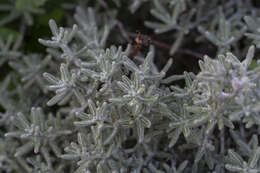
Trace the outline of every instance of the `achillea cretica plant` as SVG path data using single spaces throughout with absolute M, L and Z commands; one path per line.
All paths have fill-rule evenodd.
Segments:
M 209 3 L 204 0 L 149 0 L 77 1 L 21 0 L 6 0 L 0 3 L 0 172 L 15 173 L 166 173 L 255 173 L 260 172 L 260 147 L 259 143 L 260 125 L 260 61 L 258 61 L 260 33 L 259 11 L 260 5 L 258 1 L 232 0 L 227 1 L 217 0 Z M 139 33 L 131 32 L 143 28 Z

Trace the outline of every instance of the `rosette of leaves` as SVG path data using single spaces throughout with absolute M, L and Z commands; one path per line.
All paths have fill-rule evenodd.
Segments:
M 158 99 L 158 94 L 154 94 L 155 88 L 156 87 L 152 85 L 148 88 L 146 88 L 145 83 L 142 82 L 138 73 L 135 73 L 133 79 L 131 80 L 126 76 L 122 76 L 122 81 L 118 81 L 117 84 L 123 93 L 121 98 L 111 98 L 110 101 L 115 102 L 121 103 L 122 104 L 126 104 L 126 102 L 129 106 L 140 105 L 148 105 L 148 106 L 153 103 Z
M 21 35 L 16 38 L 15 39 L 15 34 L 9 34 L 7 38 L 6 42 L 4 42 L 4 39 L 0 38 L 0 65 L 1 67 L 4 63 L 10 61 L 8 60 L 13 60 L 18 58 L 22 56 L 22 54 L 18 49 L 21 45 L 23 40 Z
M 111 30 L 115 24 L 115 20 L 114 19 L 115 15 L 113 11 L 105 13 L 108 15 L 96 15 L 94 8 L 87 8 L 87 12 L 84 11 L 83 8 L 77 7 L 74 17 L 78 25 L 74 24 L 72 29 L 60 27 L 58 28 L 54 20 L 51 19 L 49 22 L 49 25 L 52 32 L 53 36 L 51 40 L 47 40 L 39 39 L 40 43 L 48 47 L 47 51 L 54 56 L 60 58 L 65 59 L 67 63 L 72 61 L 77 67 L 79 59 L 84 59 L 94 53 L 99 53 L 105 45 L 108 36 Z M 99 28 L 98 26 L 100 22 L 102 24 Z M 58 51 L 61 50 L 62 52 Z
M 127 49 L 124 51 L 122 51 L 122 47 L 116 48 L 117 47 L 113 46 L 110 48 L 108 48 L 104 51 L 96 52 L 98 53 L 92 52 L 91 54 L 91 58 L 92 59 L 88 60 L 81 61 L 80 66 L 81 67 L 80 71 L 80 75 L 82 79 L 84 79 L 94 85 L 90 86 L 93 88 L 92 94 L 93 96 L 96 91 L 96 96 L 104 95 L 109 93 L 109 89 L 111 91 L 114 84 L 113 84 L 115 79 L 119 78 L 120 76 L 124 74 L 122 66 L 124 59 L 124 57 L 128 54 L 130 49 L 130 44 Z
M 24 82 L 24 89 L 26 89 L 30 88 L 33 84 L 37 84 L 42 90 L 42 91 L 46 92 L 45 87 L 44 89 L 44 84 L 42 76 L 42 73 L 48 69 L 48 67 L 51 61 L 51 56 L 48 56 L 42 59 L 42 56 L 38 54 L 30 54 L 22 57 L 22 60 L 12 61 L 9 62 L 9 64 L 13 69 L 18 71 L 18 72 L 21 76 L 21 81 Z
M 72 95 L 74 95 L 77 99 L 77 100 L 82 106 L 85 102 L 84 93 L 80 93 L 84 91 L 84 90 L 80 88 L 79 82 L 76 77 L 77 77 L 76 73 L 74 72 L 69 72 L 67 65 L 63 64 L 62 63 L 60 69 L 61 75 L 61 79 L 59 79 L 52 75 L 48 73 L 44 73 L 43 76 L 53 85 L 48 86 L 48 89 L 53 90 L 55 90 L 56 94 L 52 99 L 47 102 L 47 105 L 51 106 L 59 102 L 59 104 L 64 104 L 68 102 Z
M 248 71 L 248 68 L 251 63 L 254 53 L 254 47 L 252 46 L 249 50 L 247 55 L 244 61 L 240 62 L 232 53 L 227 53 L 226 56 L 221 55 L 215 60 L 205 57 L 204 62 L 200 61 L 199 64 L 200 64 L 201 72 L 197 76 L 197 84 L 198 88 L 197 92 L 193 97 L 194 106 L 189 107 L 187 111 L 197 114 L 199 113 L 198 119 L 207 119 L 208 123 L 207 133 L 211 131 L 217 123 L 219 130 L 221 130 L 224 125 L 230 128 L 233 128 L 232 117 L 233 115 L 229 115 L 232 111 L 233 107 L 236 107 L 236 111 L 239 107 L 243 110 L 242 114 L 246 115 L 248 110 L 255 110 L 256 104 L 256 98 L 254 99 L 253 89 L 256 85 L 256 81 L 259 77 L 259 73 L 255 72 Z M 254 109 L 246 109 L 249 107 Z
M 79 29 L 77 33 L 77 38 L 83 42 L 85 46 L 86 46 L 91 49 L 100 49 L 105 47 L 105 44 L 109 34 L 111 30 L 115 25 L 116 24 L 115 15 L 115 11 L 106 11 L 103 15 L 102 13 L 98 13 L 92 8 L 88 7 L 86 11 L 82 8 L 77 6 L 76 11 L 74 17 L 79 26 Z
M 229 163 L 225 165 L 225 168 L 233 172 L 242 173 L 258 173 L 260 169 L 258 164 L 257 166 L 258 159 L 259 161 L 259 156 L 260 148 L 257 148 L 252 154 L 250 158 L 249 158 L 247 162 L 243 160 L 243 158 L 237 153 L 231 149 L 228 150 L 228 159 Z
M 148 85 L 148 83 L 152 85 L 159 85 L 163 77 L 165 77 L 166 73 L 169 69 L 172 63 L 172 59 L 169 59 L 167 63 L 163 69 L 159 73 L 158 70 L 154 65 L 153 62 L 155 53 L 153 48 L 147 54 L 141 65 L 137 66 L 133 61 L 126 56 L 123 56 L 123 63 L 132 73 L 136 73 L 138 74 L 140 79 L 138 80 L 145 81 Z
M 30 121 L 28 119 L 23 113 L 19 112 L 15 118 L 15 125 L 18 129 L 18 130 L 6 133 L 5 136 L 8 137 L 17 137 L 23 139 L 27 139 L 28 142 L 25 143 L 16 150 L 15 156 L 17 157 L 22 156 L 28 153 L 34 148 L 34 153 L 41 153 L 45 158 L 50 163 L 49 149 L 51 149 L 58 157 L 61 152 L 54 140 L 60 136 L 66 135 L 72 132 L 69 130 L 64 130 L 60 128 L 62 127 L 56 126 L 62 123 L 60 117 L 56 117 L 56 120 L 51 114 L 46 120 L 41 108 L 34 108 L 34 106 L 31 110 Z M 49 144 L 49 148 L 44 145 Z
M 101 142 L 103 146 L 104 145 L 111 143 L 119 128 L 118 123 L 114 123 L 109 111 L 108 107 L 109 105 L 105 102 L 101 104 L 97 102 L 97 107 L 94 103 L 90 98 L 88 101 L 89 112 L 91 112 L 89 114 L 82 112 L 76 112 L 76 116 L 80 118 L 82 120 L 80 121 L 76 121 L 75 120 L 74 125 L 81 127 L 91 127 L 93 128 L 91 129 L 96 131 L 94 138 L 96 140 L 100 140 L 105 139 Z M 108 134 L 111 130 L 111 134 L 109 136 Z
M 189 9 L 187 13 L 182 13 L 187 9 L 187 5 L 188 1 L 185 0 L 181 1 L 177 0 L 171 1 L 164 1 L 164 2 L 157 0 L 153 0 L 154 8 L 150 11 L 153 16 L 161 22 L 157 22 L 145 21 L 145 25 L 150 28 L 154 29 L 155 33 L 159 33 L 158 34 L 174 30 L 178 31 L 173 35 L 176 39 L 176 40 L 172 45 L 170 50 L 170 54 L 174 54 L 181 44 L 185 35 L 189 33 L 189 30 L 193 27 L 194 27 L 191 21 L 191 19 L 195 13 L 195 9 Z M 165 7 L 167 4 L 170 9 L 169 10 Z
M 148 89 L 145 85 L 140 79 L 138 73 L 135 73 L 134 77 L 131 81 L 128 77 L 122 75 L 122 81 L 118 81 L 117 84 L 120 89 L 123 93 L 118 97 L 111 98 L 108 100 L 114 104 L 125 105 L 129 108 L 130 114 L 122 118 L 125 119 L 121 121 L 122 125 L 125 124 L 126 126 L 133 127 L 134 124 L 137 128 L 137 131 L 139 142 L 142 142 L 144 138 L 144 128 L 149 128 L 151 125 L 149 118 L 147 118 L 145 114 L 148 114 L 151 110 L 152 107 L 158 99 L 158 94 L 155 93 L 155 86 L 151 85 Z
M 44 11 L 41 7 L 45 4 L 46 0 L 36 0 L 38 1 L 30 0 L 10 0 L 9 3 L 5 4 L 1 4 L 0 12 L 1 11 L 8 12 L 8 15 L 0 21 L 0 26 L 8 23 L 20 17 L 22 17 L 27 25 L 32 25 L 33 23 L 33 15 L 36 14 L 40 14 L 44 13 Z
M 186 139 L 190 137 L 193 132 L 192 129 L 199 126 L 204 123 L 204 119 L 201 119 L 196 121 L 196 117 L 191 113 L 189 112 L 187 108 L 192 105 L 193 105 L 192 99 L 195 94 L 197 91 L 197 84 L 195 80 L 194 82 L 195 75 L 191 73 L 184 72 L 184 75 L 174 75 L 163 80 L 164 81 L 173 81 L 181 79 L 185 78 L 184 79 L 186 84 L 184 88 L 181 88 L 177 86 L 170 86 L 170 87 L 172 91 L 167 91 L 170 92 L 164 95 L 161 99 L 164 104 L 161 104 L 161 108 L 159 107 L 161 109 L 165 111 L 162 111 L 168 115 L 170 119 L 169 123 L 165 128 L 166 131 L 167 129 L 168 137 L 170 138 L 169 147 L 173 147 L 179 138 L 179 137 L 182 133 Z
M 226 161 L 225 168 L 228 170 L 232 172 L 242 173 L 249 172 L 256 173 L 260 171 L 259 159 L 260 153 L 259 140 L 257 134 L 253 134 L 251 138 L 247 143 L 247 140 L 236 131 L 229 130 L 233 139 L 238 147 L 235 152 L 234 149 L 229 149 L 228 152 L 227 156 L 225 158 L 225 163 Z M 244 158 L 248 158 L 247 162 Z
M 61 58 L 64 58 L 68 64 L 70 62 L 73 60 L 75 61 L 76 58 L 81 55 L 82 51 L 83 53 L 85 48 L 84 49 L 83 47 L 81 51 L 77 50 L 74 50 L 68 45 L 72 40 L 76 33 L 78 29 L 77 25 L 73 25 L 73 27 L 70 31 L 70 29 L 66 29 L 62 27 L 60 27 L 58 28 L 56 23 L 55 21 L 51 19 L 49 22 L 49 26 L 53 35 L 54 36 L 50 39 L 52 40 L 47 40 L 39 39 L 38 41 L 42 44 L 48 47 L 56 48 L 60 48 L 62 51 Z
M 108 162 L 112 153 L 114 149 L 114 145 L 110 145 L 109 147 L 100 147 L 100 143 L 96 140 L 92 138 L 92 135 L 91 133 L 95 133 L 95 131 L 93 131 L 85 135 L 82 133 L 78 133 L 77 137 L 78 143 L 73 142 L 72 141 L 71 146 L 66 147 L 65 150 L 68 154 L 65 154 L 61 155 L 61 158 L 69 160 L 76 160 L 74 159 L 80 160 L 77 162 L 78 166 L 77 170 L 75 172 L 77 173 L 90 171 L 90 172 L 94 171 L 101 172 L 105 172 L 112 169 L 109 165 Z M 96 135 L 97 134 L 93 134 L 95 137 Z
M 161 2 L 157 0 L 153 0 L 154 7 L 151 11 L 151 14 L 158 19 L 163 22 L 163 24 L 154 22 L 145 22 L 146 26 L 150 27 L 154 29 L 156 33 L 161 33 L 169 31 L 173 29 L 180 29 L 180 27 L 177 22 L 178 18 L 181 14 L 186 8 L 186 1 L 182 1 L 176 0 L 170 2 L 170 1 Z M 167 10 L 166 5 L 169 5 L 170 10 L 173 10 L 171 11 Z
M 241 23 L 235 22 L 238 20 L 231 20 L 233 17 L 237 15 L 236 13 L 232 16 L 227 19 L 226 18 L 225 14 L 223 12 L 222 8 L 218 8 L 218 17 L 213 20 L 211 25 L 208 26 L 210 26 L 209 30 L 205 29 L 202 25 L 198 26 L 198 31 L 208 40 L 218 48 L 218 54 L 222 54 L 227 52 L 230 51 L 232 45 L 242 38 L 247 29 L 246 26 L 241 26 Z M 215 24 L 216 25 L 218 26 L 216 28 Z

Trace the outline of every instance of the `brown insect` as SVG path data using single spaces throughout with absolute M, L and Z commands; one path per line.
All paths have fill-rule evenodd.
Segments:
M 128 57 L 131 59 L 132 58 L 140 51 L 143 45 L 147 46 L 148 45 L 151 43 L 151 40 L 149 36 L 144 35 L 140 34 L 140 33 L 139 31 L 135 39 L 135 43 L 132 46 L 131 52 L 130 53 Z
M 131 115 L 130 118 L 132 121 L 135 119 L 133 115 Z

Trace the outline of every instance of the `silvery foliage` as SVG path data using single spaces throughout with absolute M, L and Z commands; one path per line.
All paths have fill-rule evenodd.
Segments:
M 241 18 L 246 14 L 251 12 L 250 4 L 243 4 L 242 0 L 234 1 L 230 1 L 216 8 L 218 1 L 214 1 L 209 4 L 204 0 L 201 0 L 194 2 L 190 0 L 168 0 L 166 1 L 152 0 L 154 7 L 150 11 L 151 15 L 160 22 L 146 21 L 145 24 L 148 27 L 153 29 L 155 33 L 159 34 L 171 31 L 175 31 L 172 37 L 175 40 L 170 49 L 170 54 L 174 54 L 177 50 L 182 44 L 185 35 L 189 35 L 191 30 L 198 27 L 198 31 L 209 41 L 213 44 L 218 47 L 218 53 L 223 53 L 229 51 L 233 43 L 238 41 L 243 35 L 246 30 L 246 28 L 242 22 L 240 22 Z M 214 17 L 217 13 L 218 17 Z M 241 8 L 242 4 L 245 7 Z M 207 25 L 205 29 L 205 24 Z
M 253 17 L 249 16 L 245 16 L 244 19 L 249 29 L 250 33 L 247 33 L 245 34 L 248 38 L 253 39 L 254 45 L 255 43 L 257 48 L 259 48 L 260 47 L 259 43 L 260 37 L 259 39 L 260 26 L 259 19 L 254 19 Z
M 236 141 L 236 144 L 239 148 L 240 155 L 232 149 L 228 149 L 228 154 L 225 159 L 227 160 L 226 165 L 225 163 L 225 168 L 233 172 L 237 172 L 241 173 L 248 172 L 259 172 L 259 165 L 258 163 L 260 154 L 258 153 L 260 152 L 258 136 L 257 135 L 253 135 L 251 139 L 250 139 L 248 143 L 246 142 L 245 141 L 244 137 L 240 135 L 233 131 L 230 131 L 233 139 Z M 243 157 L 248 159 L 246 162 L 243 158 Z
M 68 154 L 61 155 L 61 158 L 68 159 L 78 159 L 78 163 L 79 167 L 76 172 L 80 172 L 84 170 L 93 171 L 93 170 L 106 172 L 108 168 L 118 172 L 121 166 L 112 166 L 110 162 L 115 162 L 112 155 L 117 152 L 127 136 L 133 131 L 138 140 L 138 145 L 144 143 L 146 130 L 150 128 L 158 113 L 167 116 L 166 112 L 167 106 L 159 98 L 165 94 L 158 86 L 165 75 L 171 64 L 171 60 L 161 72 L 157 72 L 157 70 L 152 70 L 154 52 L 150 51 L 141 65 L 138 66 L 126 56 L 129 54 L 130 46 L 124 52 L 121 47 L 117 48 L 113 47 L 104 51 L 102 48 L 102 41 L 93 40 L 94 45 L 85 48 L 80 48 L 74 52 L 79 52 L 83 49 L 85 53 L 79 57 L 77 53 L 73 54 L 69 49 L 69 42 L 73 40 L 73 36 L 81 33 L 76 30 L 77 26 L 75 24 L 72 30 L 62 28 L 58 28 L 54 21 L 50 20 L 49 24 L 54 36 L 51 41 L 39 39 L 39 42 L 49 47 L 55 47 L 60 48 L 63 52 L 62 54 L 66 62 L 60 65 L 60 70 L 61 78 L 59 79 L 48 73 L 42 74 L 51 84 L 48 89 L 55 91 L 56 95 L 46 103 L 50 106 L 56 104 L 63 105 L 70 101 L 72 96 L 77 102 L 77 104 L 83 106 L 87 104 L 87 108 L 75 112 L 76 119 L 79 120 L 74 121 L 74 125 L 85 130 L 86 138 L 83 133 L 78 133 L 78 144 L 72 142 L 70 147 L 66 147 L 65 150 Z M 105 30 L 100 40 L 107 36 Z M 81 40 L 88 44 L 91 40 Z M 157 110 L 160 105 L 165 105 L 161 109 Z M 96 20 L 90 18 L 90 22 Z M 125 136 L 124 138 L 119 136 Z
M 44 87 L 43 87 L 45 83 L 43 81 L 42 77 L 43 69 L 45 70 L 48 65 L 51 61 L 51 56 L 49 56 L 45 58 L 40 62 L 39 61 L 39 57 L 41 57 L 41 55 L 35 54 L 31 54 L 29 55 L 24 55 L 22 58 L 23 61 L 9 61 L 9 64 L 13 69 L 18 70 L 19 74 L 21 74 L 22 78 L 21 79 L 23 83 L 24 81 L 24 89 L 28 89 L 29 88 L 34 84 L 36 83 L 44 92 L 46 92 Z
M 218 53 L 222 54 L 230 50 L 233 43 L 238 41 L 242 37 L 246 30 L 246 26 L 237 21 L 237 20 L 241 20 L 242 15 L 236 16 L 238 14 L 233 14 L 229 16 L 227 20 L 225 16 L 222 8 L 219 8 L 218 13 L 218 17 L 214 18 L 214 19 L 211 24 L 210 22 L 210 27 L 211 31 L 206 30 L 203 26 L 198 26 L 198 29 L 201 34 L 213 44 L 218 48 Z M 217 25 L 217 30 L 215 31 L 216 26 L 214 25 Z
M 10 59 L 14 59 L 19 57 L 23 54 L 17 50 L 19 49 L 19 48 L 21 44 L 22 40 L 22 36 L 20 36 L 18 40 L 15 39 L 13 35 L 9 35 L 7 40 L 0 39 L 0 50 L 1 48 L 0 55 L 4 58 L 1 58 L 0 65 L 1 66 L 6 62 L 10 60 Z
M 22 21 L 24 21 L 26 25 L 33 25 L 33 14 L 43 14 L 44 12 L 45 11 L 41 8 L 44 4 L 46 0 L 32 1 L 34 0 L 23 1 L 25 0 L 11 0 L 7 3 L 5 3 L 1 4 L 0 11 L 6 13 L 4 18 L 0 20 L 0 26 L 4 25 L 17 19 L 18 18 L 22 18 Z
M 144 173 L 157 172 L 161 173 L 214 172 L 223 172 L 223 170 L 240 173 L 260 171 L 259 157 L 260 153 L 258 141 L 259 127 L 260 97 L 259 93 L 260 61 L 253 70 L 250 66 L 254 60 L 255 46 L 249 47 L 247 54 L 241 62 L 242 56 L 235 56 L 230 50 L 239 48 L 236 42 L 245 35 L 259 47 L 259 27 L 254 15 L 244 17 L 245 23 L 239 19 L 249 13 L 250 3 L 242 7 L 242 1 L 231 1 L 216 9 L 218 1 L 212 2 L 207 8 L 212 10 L 205 10 L 205 2 L 201 0 L 196 3 L 190 0 L 154 1 L 134 0 L 130 9 L 133 14 L 143 3 L 150 3 L 154 5 L 150 12 L 158 21 L 146 21 L 145 25 L 159 34 L 168 31 L 176 31 L 173 36 L 176 40 L 171 47 L 170 54 L 176 52 L 192 29 L 198 29 L 201 35 L 198 40 L 205 38 L 218 48 L 217 58 L 205 56 L 199 63 L 200 69 L 199 74 L 187 73 L 166 77 L 166 73 L 172 65 L 172 58 L 167 62 L 162 70 L 157 69 L 154 63 L 155 49 L 151 46 L 146 56 L 142 56 L 142 63 L 138 64 L 128 57 L 132 45 L 106 48 L 106 39 L 116 23 L 114 10 L 101 15 L 92 8 L 85 9 L 78 7 L 74 16 L 76 24 L 70 28 L 58 27 L 54 20 L 48 21 L 53 36 L 49 39 L 39 39 L 40 43 L 47 47 L 47 56 L 36 54 L 23 54 L 20 50 L 22 35 L 15 43 L 13 37 L 0 41 L 1 55 L 0 65 L 6 63 L 15 71 L 6 76 L 0 84 L 0 105 L 6 112 L 0 112 L 0 171 L 11 172 L 83 172 Z M 185 86 L 181 88 L 170 83 L 184 78 Z M 233 139 L 225 139 L 226 132 Z M 210 22 L 209 21 L 217 12 L 218 16 Z M 14 18 L 6 17 L 8 22 Z M 52 107 L 54 111 L 46 113 Z M 119 7 L 120 1 L 115 1 Z M 251 138 L 246 131 L 250 131 Z M 235 145 L 230 140 L 234 141 Z
M 182 41 L 183 41 L 184 35 L 188 34 L 190 29 L 194 27 L 194 25 L 191 21 L 191 19 L 195 13 L 195 8 L 196 4 L 192 4 L 195 6 L 187 13 L 182 15 L 181 13 L 187 9 L 187 1 L 181 1 L 177 0 L 173 1 L 167 1 L 163 2 L 158 0 L 153 0 L 154 8 L 150 11 L 153 16 L 157 19 L 161 21 L 162 23 L 146 21 L 145 24 L 146 26 L 151 28 L 154 29 L 155 33 L 159 34 L 173 30 L 176 30 L 176 32 L 173 36 L 177 38 L 170 50 L 170 54 L 174 54 L 178 48 L 179 48 Z M 168 11 L 166 7 L 164 6 L 168 5 L 170 9 Z

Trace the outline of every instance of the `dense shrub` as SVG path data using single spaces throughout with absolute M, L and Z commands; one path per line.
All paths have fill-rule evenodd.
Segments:
M 222 173 L 226 172 L 253 173 L 260 172 L 260 151 L 258 137 L 260 133 L 260 61 L 257 60 L 260 46 L 260 3 L 256 0 L 144 0 L 81 1 L 57 0 L 5 0 L 0 2 L 0 172 L 63 173 L 191 173 Z

